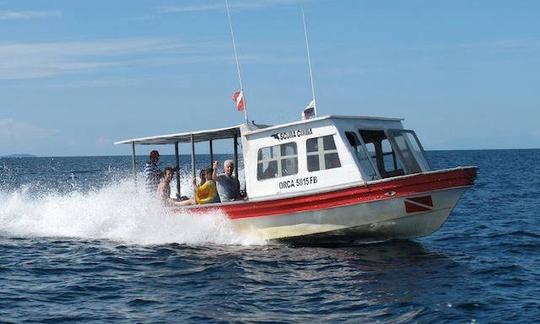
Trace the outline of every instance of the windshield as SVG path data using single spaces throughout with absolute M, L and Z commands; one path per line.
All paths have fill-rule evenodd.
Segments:
M 382 178 L 395 177 L 400 175 L 417 173 L 430 170 L 430 168 L 421 145 L 413 131 L 397 129 L 392 129 L 385 132 L 384 130 L 358 130 L 365 145 L 367 152 L 378 172 Z
M 410 130 L 391 129 L 387 131 L 388 136 L 398 155 L 404 167 L 407 174 L 425 171 L 429 171 L 430 167 L 425 155 L 424 151 L 414 132 Z

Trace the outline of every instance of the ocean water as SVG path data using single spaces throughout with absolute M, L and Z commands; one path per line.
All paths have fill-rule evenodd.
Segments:
M 153 322 L 374 322 L 391 323 L 414 322 L 482 323 L 487 322 L 538 322 L 540 318 L 540 150 L 498 150 L 494 151 L 447 151 L 427 152 L 435 168 L 475 165 L 479 167 L 476 186 L 466 193 L 441 230 L 428 237 L 415 240 L 328 247 L 293 246 L 262 241 L 235 233 L 224 215 L 172 215 L 144 191 L 134 192 L 130 169 L 130 157 L 26 158 L 0 158 L 0 322 Z M 199 167 L 209 163 L 208 157 L 200 156 Z M 183 174 L 188 174 L 187 157 L 183 157 Z M 170 156 L 161 165 L 173 164 Z M 189 187 L 184 179 L 182 189 Z

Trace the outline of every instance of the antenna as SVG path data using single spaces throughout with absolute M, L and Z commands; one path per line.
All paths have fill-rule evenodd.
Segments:
M 315 112 L 315 116 L 317 116 L 317 109 L 315 93 L 313 77 L 311 61 L 310 56 L 309 44 L 308 39 L 306 23 L 304 10 L 302 6 L 301 10 L 302 14 L 304 31 L 305 37 L 305 42 L 306 46 L 308 63 L 309 69 L 310 78 L 312 94 L 312 98 Z
M 248 119 L 247 104 L 244 91 L 239 61 L 236 47 L 236 43 L 233 29 L 232 22 L 228 0 L 225 0 L 226 8 L 228 19 L 231 35 L 234 53 L 236 64 L 237 71 L 240 88 L 241 93 L 243 97 L 244 103 L 244 107 L 245 123 L 248 124 Z

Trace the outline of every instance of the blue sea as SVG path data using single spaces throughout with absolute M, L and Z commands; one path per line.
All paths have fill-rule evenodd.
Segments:
M 439 151 L 427 152 L 434 168 L 476 165 L 480 169 L 475 187 L 466 192 L 442 229 L 428 237 L 415 240 L 332 246 L 298 246 L 260 241 L 253 237 L 238 235 L 223 215 L 172 215 L 143 190 L 134 191 L 130 157 L 78 157 L 0 158 L 0 323 L 36 322 L 135 323 L 215 322 L 256 323 L 296 322 L 466 323 L 509 322 L 531 323 L 540 321 L 540 150 L 481 150 L 477 151 Z M 189 174 L 188 157 L 182 157 L 183 179 Z M 189 194 L 188 180 L 181 180 L 182 194 Z M 199 167 L 209 163 L 207 156 L 198 156 Z M 164 157 L 162 165 L 173 164 L 173 157 Z

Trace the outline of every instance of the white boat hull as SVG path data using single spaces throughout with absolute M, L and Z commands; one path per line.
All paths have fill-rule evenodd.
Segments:
M 229 217 L 238 231 L 255 235 L 262 239 L 273 240 L 311 241 L 315 243 L 366 240 L 411 239 L 431 234 L 442 226 L 464 192 L 473 185 L 476 174 L 476 167 L 464 167 L 397 177 L 371 183 L 324 191 L 252 201 L 244 201 L 206 206 L 192 207 L 192 211 L 207 212 L 211 209 L 219 209 Z
M 361 238 L 372 239 L 409 239 L 428 235 L 438 230 L 444 223 L 459 199 L 467 188 L 464 187 L 430 193 L 435 207 L 431 210 L 409 213 L 405 209 L 405 198 L 396 198 L 328 209 L 281 215 L 277 217 L 259 217 L 237 220 L 233 223 L 239 231 L 254 233 L 262 239 L 286 239 L 291 238 L 324 240 L 329 239 L 333 241 L 341 237 L 344 240 Z M 419 195 L 425 196 L 426 192 Z

